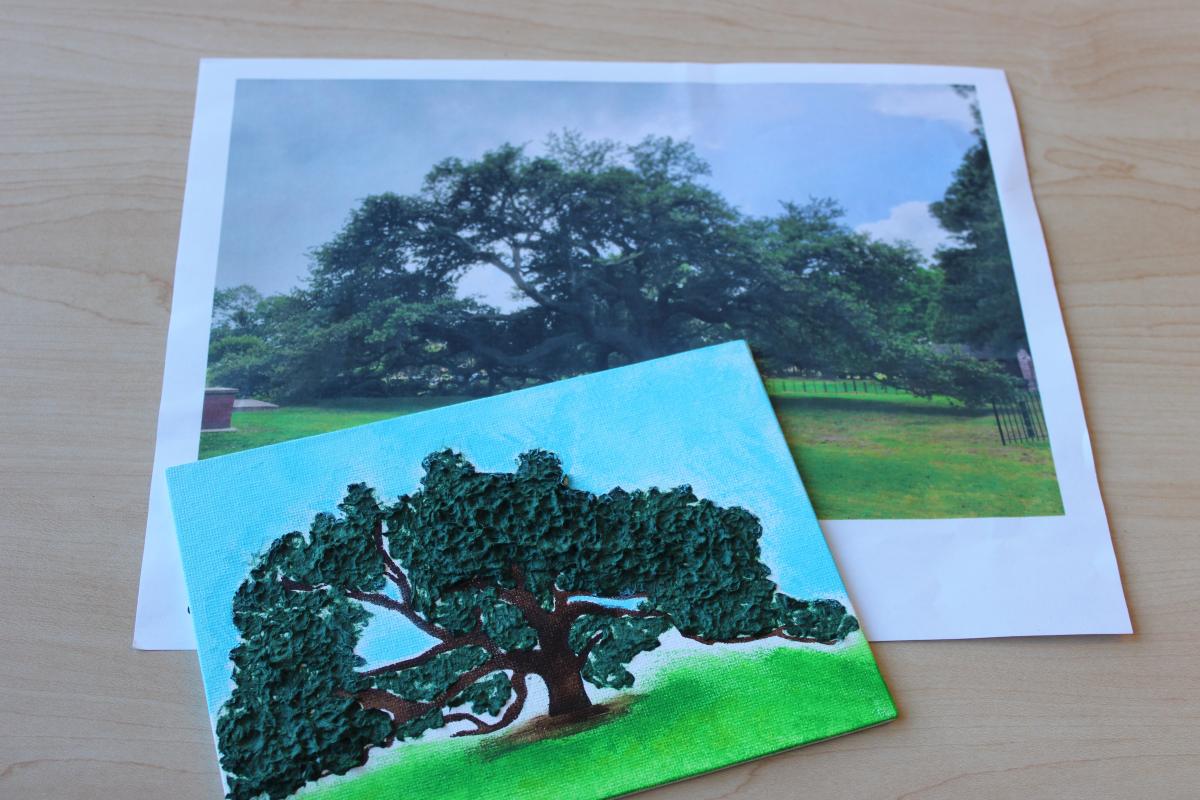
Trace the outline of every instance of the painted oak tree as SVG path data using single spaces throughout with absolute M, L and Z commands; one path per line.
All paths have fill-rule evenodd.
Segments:
M 618 488 L 601 495 L 570 488 L 556 455 L 535 449 L 520 456 L 515 473 L 481 473 L 461 455 L 446 450 L 426 457 L 420 489 L 389 506 L 380 504 L 365 484 L 351 485 L 337 515 L 317 514 L 308 533 L 293 532 L 279 538 L 258 559 L 234 598 L 233 616 L 242 641 L 231 653 L 235 689 L 219 715 L 216 732 L 232 798 L 285 797 L 309 781 L 365 764 L 369 751 L 446 726 L 456 736 L 487 734 L 511 725 L 523 711 L 531 676 L 545 684 L 551 717 L 570 719 L 587 715 L 593 706 L 584 685 L 621 689 L 635 682 L 627 667 L 637 654 L 655 649 L 668 629 L 702 644 L 741 643 L 771 638 L 832 645 L 859 629 L 857 621 L 837 600 L 797 600 L 779 592 L 760 556 L 761 525 L 749 511 L 700 499 L 687 487 L 629 492 Z M 371 666 L 355 650 L 373 614 L 392 614 L 428 635 L 431 644 L 422 653 Z

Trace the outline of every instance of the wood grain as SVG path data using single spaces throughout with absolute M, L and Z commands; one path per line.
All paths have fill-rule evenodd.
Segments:
M 220 792 L 193 653 L 136 653 L 129 648 L 196 71 L 201 56 L 486 57 L 740 61 L 884 61 L 995 66 L 1009 70 L 1080 378 L 1137 633 L 1133 637 L 885 644 L 877 652 L 903 713 L 896 724 L 648 793 L 653 798 L 1151 798 L 1200 797 L 1200 484 L 1200 52 L 1200 5 L 1193 2 L 1046 1 L 753 2 L 409 2 L 12 2 L 0 2 L 0 601 L 0 798 L 217 798 Z

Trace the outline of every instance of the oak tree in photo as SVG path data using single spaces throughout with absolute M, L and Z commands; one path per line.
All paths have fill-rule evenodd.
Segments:
M 523 453 L 514 473 L 482 473 L 461 455 L 447 450 L 427 456 L 419 490 L 383 506 L 364 483 L 350 486 L 337 515 L 317 514 L 308 532 L 288 532 L 261 554 L 235 596 L 232 613 L 242 641 L 231 651 L 235 689 L 219 714 L 216 732 L 232 798 L 283 797 L 323 775 L 341 774 L 366 762 L 369 751 L 443 727 L 455 737 L 488 734 L 509 726 L 522 714 L 533 680 L 544 684 L 550 718 L 579 719 L 595 711 L 585 684 L 619 690 L 634 684 L 629 665 L 638 654 L 655 649 L 667 630 L 706 645 L 747 643 L 768 638 L 825 645 L 837 644 L 858 629 L 857 620 L 835 599 L 795 599 L 779 592 L 760 554 L 761 524 L 751 512 L 698 498 L 689 487 L 593 493 L 569 487 L 558 456 L 538 449 Z M 368 663 L 356 650 L 373 615 L 389 615 L 424 634 L 429 644 L 416 655 L 403 645 L 390 663 Z
M 550 137 L 542 153 L 505 143 L 473 160 L 448 158 L 431 167 L 420 190 L 409 194 L 383 193 L 363 198 L 334 237 L 313 250 L 305 286 L 258 301 L 246 286 L 218 294 L 210 344 L 210 382 L 289 402 L 352 396 L 488 395 L 744 337 L 769 374 L 869 375 L 921 396 L 944 394 L 975 406 L 1011 390 L 1011 382 L 990 362 L 939 349 L 933 335 L 938 313 L 951 343 L 969 343 L 994 333 L 1002 340 L 1023 329 L 1018 307 L 993 291 L 1012 269 L 993 245 L 1004 234 L 997 201 L 979 206 L 976 196 L 992 178 L 964 164 L 949 195 L 935 210 L 960 247 L 944 250 L 934 271 L 911 246 L 881 241 L 852 228 L 835 201 L 785 202 L 774 216 L 747 216 L 708 183 L 710 168 L 689 142 L 651 136 L 631 146 L 566 133 Z M 502 308 L 456 294 L 468 275 L 490 274 L 509 287 L 514 303 Z M 970 304 L 995 306 L 991 313 L 978 313 Z

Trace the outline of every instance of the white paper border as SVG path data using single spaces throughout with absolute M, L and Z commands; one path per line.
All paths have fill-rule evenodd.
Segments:
M 875 84 L 968 84 L 976 86 L 993 165 L 1065 511 L 1064 516 L 913 520 L 825 521 L 821 523 L 853 601 L 872 641 L 1132 632 L 1098 483 L 1076 378 L 1025 161 L 1015 109 L 1003 70 L 944 66 L 836 64 L 703 64 L 499 61 L 424 61 L 289 59 L 215 59 L 201 62 L 181 229 L 133 646 L 145 649 L 191 649 L 195 646 L 163 473 L 167 467 L 196 459 L 235 87 L 238 79 L 376 79 Z

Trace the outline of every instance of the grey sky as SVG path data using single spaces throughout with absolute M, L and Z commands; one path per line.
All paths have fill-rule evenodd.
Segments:
M 884 239 L 909 241 L 928 254 L 946 236 L 929 215 L 926 204 L 941 197 L 972 137 L 968 103 L 947 87 L 839 85 L 752 85 L 360 80 L 242 80 L 237 87 L 217 277 L 218 287 L 249 283 L 265 293 L 283 292 L 299 284 L 308 270 L 308 250 L 332 237 L 361 198 L 384 191 L 414 193 L 431 165 L 449 156 L 473 158 L 503 143 L 528 144 L 535 153 L 549 133 L 573 128 L 589 138 L 609 138 L 631 143 L 653 134 L 691 140 L 713 171 L 709 183 L 748 214 L 774 214 L 782 201 L 831 196 L 846 208 L 848 223 Z M 479 271 L 462 280 L 459 294 L 476 294 L 503 306 L 513 306 L 506 277 Z

